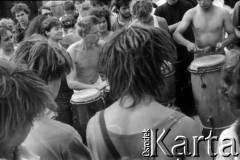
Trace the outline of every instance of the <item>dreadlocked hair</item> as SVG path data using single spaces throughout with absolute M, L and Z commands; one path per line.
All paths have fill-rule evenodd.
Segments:
M 72 66 L 72 61 L 70 55 L 63 49 L 54 44 L 50 44 L 45 40 L 39 39 L 35 39 L 37 40 L 27 40 L 21 43 L 19 47 L 17 49 L 12 59 L 11 60 L 15 62 L 27 64 L 29 68 L 33 70 L 36 73 L 44 80 L 47 82 L 60 79 L 61 78 L 70 73 Z
M 114 99 L 119 99 L 126 95 L 130 95 L 134 101 L 131 107 L 138 103 L 143 98 L 147 95 L 155 99 L 161 97 L 161 89 L 163 88 L 164 84 L 163 80 L 164 74 L 162 71 L 163 66 L 168 67 L 168 62 L 174 64 L 174 60 L 173 56 L 176 52 L 175 46 L 169 34 L 163 30 L 158 28 L 151 27 L 137 26 L 137 25 L 117 31 L 107 43 L 103 46 L 101 54 L 100 53 L 99 67 L 103 69 L 103 72 L 108 80 L 110 87 L 110 91 Z
M 26 66 L 22 64 L 18 64 L 7 61 L 0 58 L 0 143 L 5 142 L 7 137 L 11 137 L 12 134 L 19 131 L 19 130 L 32 123 L 34 119 L 41 117 L 48 106 L 54 103 L 51 97 L 50 92 L 47 87 L 45 83 L 31 70 L 26 68 Z

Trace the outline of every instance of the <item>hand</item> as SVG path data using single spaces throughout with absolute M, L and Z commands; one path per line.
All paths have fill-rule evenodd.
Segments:
M 221 42 L 219 43 L 217 43 L 216 46 L 216 50 L 218 50 L 222 49 L 223 46 Z
M 211 47 L 209 46 L 207 46 L 203 48 L 203 53 L 206 54 L 207 54 L 211 52 Z
M 103 82 L 97 85 L 96 84 L 96 89 L 101 90 L 106 87 L 108 86 L 108 82 L 107 81 L 103 81 Z
M 189 43 L 187 46 L 188 53 L 189 52 L 193 52 L 193 54 L 196 50 L 196 45 L 192 43 Z

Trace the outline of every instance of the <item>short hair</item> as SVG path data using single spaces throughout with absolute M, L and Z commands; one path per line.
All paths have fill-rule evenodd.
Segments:
M 170 61 L 173 65 L 175 60 L 173 56 L 176 55 L 176 51 L 174 43 L 170 35 L 165 31 L 159 28 L 141 26 L 135 25 L 137 26 L 131 26 L 128 28 L 124 28 L 114 33 L 114 34 L 110 39 L 103 47 L 101 54 L 100 52 L 99 64 L 102 69 L 104 74 L 108 80 L 110 87 L 110 91 L 114 99 L 121 99 L 124 95 L 129 95 L 133 98 L 134 102 L 132 106 L 136 104 L 146 95 L 150 96 L 155 99 L 159 99 L 161 96 L 161 90 L 164 84 L 163 80 L 164 74 L 161 67 L 165 67 L 170 71 L 170 66 L 166 64 Z
M 42 13 L 43 8 L 44 9 L 48 10 L 52 12 L 50 7 L 45 6 L 41 6 L 38 10 L 38 15 L 41 15 Z
M 75 6 L 73 2 L 69 1 L 66 1 L 63 6 L 65 12 L 66 11 L 74 11 L 75 10 Z
M 107 28 L 109 32 L 111 29 L 111 23 L 110 14 L 111 14 L 109 10 L 104 8 L 100 8 L 96 9 L 97 8 L 93 9 L 92 10 L 90 13 L 90 15 L 93 15 L 97 17 L 98 18 L 105 17 L 105 18 L 107 22 L 107 26 L 108 24 Z
M 98 18 L 92 15 L 87 15 L 89 16 L 86 16 L 82 18 L 79 20 L 78 20 L 77 24 L 80 28 L 81 27 L 78 31 L 78 34 L 81 36 L 79 37 L 84 37 L 85 35 L 86 34 L 90 31 L 92 26 L 95 25 L 99 24 L 98 23 Z
M 77 21 L 75 17 L 73 16 L 75 15 L 64 15 L 61 20 L 62 24 L 64 29 L 73 28 L 74 28 Z
M 46 85 L 40 78 L 24 65 L 10 62 L 4 60 L 0 58 L 0 143 L 4 142 L 8 136 L 29 124 L 33 123 L 33 120 L 43 115 L 45 110 L 49 105 L 54 103 L 50 95 L 50 91 L 48 90 Z
M 20 3 L 13 4 L 15 5 L 11 8 L 11 12 L 13 16 L 14 17 L 16 16 L 14 15 L 18 12 L 23 11 L 27 14 L 30 14 L 30 11 L 28 6 L 24 3 L 20 2 Z
M 137 18 L 145 17 L 149 15 L 150 14 L 151 14 L 153 8 L 151 0 L 132 0 L 131 4 L 130 5 L 130 11 L 133 16 Z
M 229 50 L 230 53 L 226 55 L 226 59 L 225 64 L 222 71 L 222 79 L 220 85 L 220 90 L 223 95 L 228 98 L 228 99 L 233 106 L 233 103 L 235 103 L 234 107 L 235 105 L 240 106 L 240 51 L 236 49 L 233 49 Z M 238 108 L 239 110 L 240 108 L 240 107 Z
M 45 33 L 45 31 L 49 32 L 52 28 L 58 26 L 62 26 L 62 24 L 60 20 L 58 18 L 54 17 L 49 17 L 43 21 L 42 24 L 42 28 L 41 26 L 43 34 L 46 36 Z
M 13 30 L 15 25 L 14 21 L 10 18 L 4 18 L 0 19 L 0 27 L 2 27 L 9 28 L 12 32 Z
M 128 6 L 130 4 L 131 0 L 115 0 L 113 3 L 114 6 L 119 10 L 121 6 Z
M 45 40 L 38 38 L 40 39 L 32 39 L 23 41 L 16 50 L 14 55 L 11 60 L 15 62 L 21 63 L 25 64 L 42 78 L 47 83 L 51 81 L 57 80 L 61 78 L 70 73 L 72 66 L 72 61 L 70 56 L 65 50 L 54 44 L 50 44 Z
M 45 20 L 49 17 L 45 15 L 39 15 L 35 17 L 30 23 L 25 33 L 25 39 L 29 37 L 33 34 L 36 33 L 36 34 L 40 34 L 45 35 L 42 29 L 42 25 L 44 20 Z
M 1 27 L 0 28 L 0 42 L 1 44 L 2 37 L 6 35 L 7 34 L 7 30 L 11 32 L 13 32 L 9 29 L 11 28 Z

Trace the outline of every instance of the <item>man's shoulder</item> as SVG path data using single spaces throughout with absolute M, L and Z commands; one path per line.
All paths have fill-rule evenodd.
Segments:
M 70 45 L 67 50 L 70 54 L 72 54 L 76 52 L 76 48 L 77 49 L 82 46 L 82 42 L 83 44 L 82 40 L 82 39 Z

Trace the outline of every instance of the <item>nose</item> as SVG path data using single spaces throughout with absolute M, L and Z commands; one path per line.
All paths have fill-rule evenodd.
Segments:
M 105 25 L 102 23 L 100 23 L 101 28 L 103 26 Z

